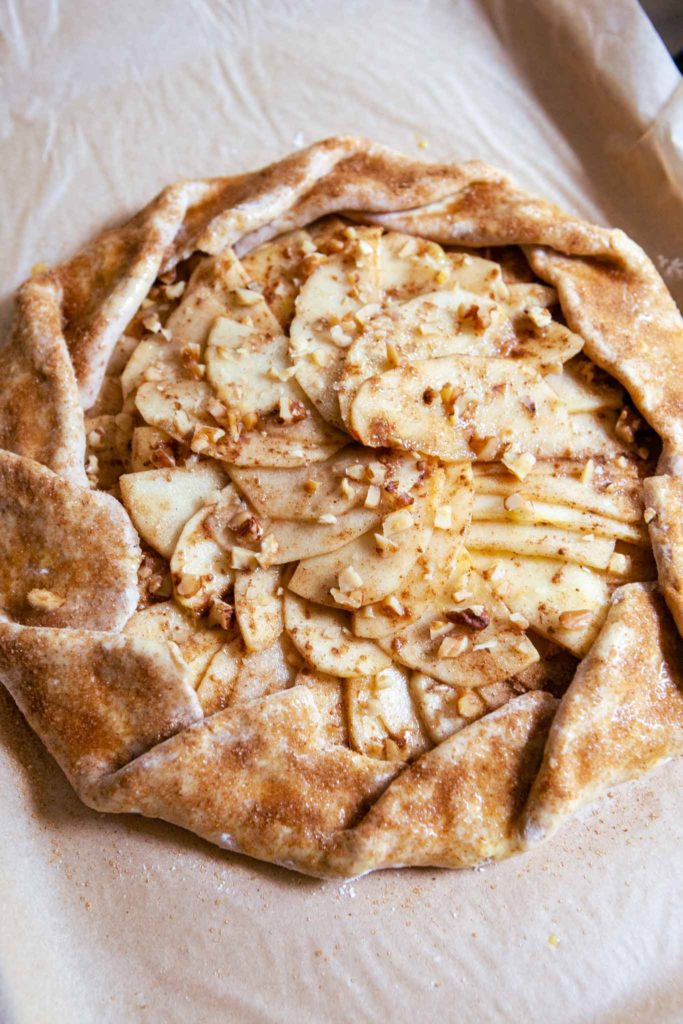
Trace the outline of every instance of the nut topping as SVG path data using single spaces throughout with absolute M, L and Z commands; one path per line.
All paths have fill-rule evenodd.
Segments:
M 44 611 L 53 611 L 63 606 L 66 599 L 47 589 L 34 588 L 27 593 L 27 600 L 30 606 L 37 610 Z
M 458 626 L 474 631 L 480 631 L 486 629 L 490 623 L 490 617 L 484 606 L 473 606 L 460 610 L 450 610 L 446 612 L 446 617 L 448 621 Z

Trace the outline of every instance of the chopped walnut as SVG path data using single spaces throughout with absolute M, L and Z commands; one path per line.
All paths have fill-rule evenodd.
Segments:
M 235 610 L 233 606 L 222 599 L 214 598 L 211 604 L 208 615 L 208 621 L 210 625 L 215 626 L 224 630 L 229 630 L 235 621 Z
M 406 610 L 399 600 L 395 595 L 390 595 L 383 599 L 382 605 L 385 611 L 389 613 L 392 617 L 401 618 L 406 615 Z
M 411 528 L 414 524 L 414 520 L 412 514 L 405 509 L 400 509 L 388 514 L 384 519 L 382 525 L 382 530 L 385 537 L 393 535 Z
M 592 612 L 588 609 L 564 610 L 559 616 L 559 623 L 562 628 L 569 630 L 578 630 L 590 625 L 592 618 Z
M 458 657 L 466 651 L 469 645 L 469 639 L 465 636 L 445 636 L 438 649 L 437 656 L 441 659 L 449 659 Z
M 349 565 L 344 568 L 339 575 L 338 580 L 338 586 L 340 591 L 345 594 L 350 593 L 360 588 L 363 584 L 362 578 L 355 568 Z
M 37 610 L 49 612 L 56 610 L 64 605 L 66 599 L 49 590 L 37 588 L 28 591 L 27 600 L 30 606 Z
M 458 626 L 466 628 L 474 631 L 480 631 L 486 629 L 490 623 L 490 617 L 484 606 L 471 606 L 471 607 L 459 610 L 451 610 L 446 612 L 446 617 L 448 621 Z
M 394 553 L 398 550 L 399 545 L 394 541 L 382 534 L 377 533 L 373 533 L 373 538 L 377 552 L 382 555 Z
M 511 449 L 503 454 L 502 461 L 508 470 L 514 474 L 518 479 L 523 480 L 527 477 L 533 468 L 536 462 L 535 456 L 528 452 L 519 452 Z
M 330 513 L 324 513 L 318 517 L 318 523 L 322 525 L 333 525 L 337 523 L 337 518 L 334 514 Z

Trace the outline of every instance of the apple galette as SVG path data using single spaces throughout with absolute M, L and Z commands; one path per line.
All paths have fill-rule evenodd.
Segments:
M 468 866 L 523 850 L 551 834 L 573 811 L 620 781 L 637 776 L 683 748 L 680 629 L 683 624 L 683 322 L 651 262 L 625 234 L 584 223 L 519 190 L 501 172 L 477 163 L 449 167 L 417 163 L 359 139 L 329 139 L 255 174 L 173 185 L 127 225 L 104 235 L 64 265 L 38 272 L 20 291 L 14 333 L 1 353 L 0 482 L 4 575 L 0 646 L 0 677 L 85 801 L 96 809 L 163 817 L 225 847 L 317 875 L 346 876 L 396 865 Z

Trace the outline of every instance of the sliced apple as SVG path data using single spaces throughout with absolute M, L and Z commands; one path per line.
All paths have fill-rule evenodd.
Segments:
M 339 403 L 344 421 L 350 425 L 350 411 L 354 398 L 364 381 L 379 375 L 395 365 L 454 355 L 494 356 L 501 353 L 501 343 L 508 322 L 505 310 L 490 299 L 481 299 L 457 287 L 421 295 L 372 318 L 349 350 L 345 360 L 338 391 Z M 469 314 L 476 309 L 476 315 Z
M 638 477 L 631 463 L 621 467 L 615 462 L 587 464 L 583 463 L 538 462 L 522 482 L 500 464 L 476 464 L 473 468 L 475 493 L 509 496 L 519 491 L 525 498 L 565 505 L 627 523 L 638 523 L 642 520 L 643 504 Z
M 446 481 L 439 502 L 439 509 L 449 511 L 446 520 L 441 528 L 434 529 L 427 551 L 420 555 L 400 587 L 388 600 L 364 607 L 354 614 L 352 627 L 355 635 L 370 639 L 389 636 L 404 629 L 407 624 L 420 618 L 431 608 L 436 608 L 445 597 L 449 602 L 459 571 L 458 558 L 465 534 L 470 525 L 473 499 L 471 466 L 467 463 L 446 467 Z
M 539 557 L 556 558 L 563 562 L 571 562 L 599 569 L 607 569 L 616 546 L 613 539 L 540 525 L 533 526 L 522 523 L 487 522 L 473 522 L 466 536 L 467 547 L 472 550 L 504 551 Z
M 130 470 L 134 472 L 165 468 L 183 467 L 188 459 L 196 462 L 196 457 L 190 451 L 188 447 L 183 445 L 161 429 L 144 425 L 136 427 L 133 432 L 130 459 Z
M 488 260 L 477 254 L 451 251 L 447 254 L 452 268 L 452 278 L 454 283 L 465 291 L 469 291 L 479 297 L 488 298 L 497 303 L 508 304 L 510 300 L 509 288 L 504 278 L 501 267 L 497 262 Z
M 474 503 L 473 517 L 475 521 L 488 521 L 535 524 L 538 529 L 544 529 L 546 525 L 623 540 L 643 546 L 648 544 L 648 535 L 644 524 L 629 523 L 566 505 L 525 498 L 523 482 L 519 489 L 506 496 L 477 493 Z
M 334 522 L 313 523 L 293 520 L 274 520 L 267 522 L 267 535 L 272 537 L 278 545 L 272 557 L 272 564 L 283 564 L 300 560 L 307 562 L 315 558 L 324 558 L 337 551 L 348 546 L 381 522 L 381 513 L 361 507 L 350 511 L 343 515 L 336 517 Z
M 202 615 L 209 611 L 215 599 L 223 599 L 233 584 L 235 577 L 228 555 L 216 542 L 208 530 L 207 521 L 213 510 L 213 504 L 195 513 L 184 526 L 171 558 L 170 566 L 175 598 L 178 602 L 198 615 Z
M 308 254 L 314 251 L 316 247 L 308 231 L 298 230 L 286 234 L 253 250 L 241 259 L 242 266 L 250 284 L 256 286 L 284 330 L 288 326 L 293 316 L 295 299 L 300 287 L 301 261 Z
M 540 308 L 547 309 L 558 304 L 558 296 L 555 288 L 535 282 L 508 282 L 508 303 L 512 310 L 521 311 Z
M 281 575 L 280 570 L 256 568 L 250 571 L 239 572 L 235 578 L 234 593 L 235 610 L 238 624 L 246 647 L 251 651 L 262 650 L 270 646 L 278 639 L 284 627 Z
M 604 409 L 596 412 L 583 412 L 572 414 L 571 423 L 574 439 L 575 455 L 595 455 L 600 456 L 604 459 L 615 459 L 621 456 L 628 457 L 633 448 L 618 438 L 615 428 L 618 417 L 616 410 Z
M 391 659 L 372 642 L 354 637 L 349 627 L 348 615 L 340 611 L 315 605 L 287 591 L 284 599 L 285 626 L 296 648 L 311 667 L 320 671 L 345 678 L 360 675 L 372 675 L 391 665 Z
M 131 355 L 121 375 L 121 391 L 124 399 L 135 392 L 144 382 L 154 379 L 157 383 L 162 380 L 171 381 L 179 378 L 180 370 L 174 359 L 170 357 L 168 342 L 162 337 L 155 335 L 147 335 L 138 344 Z
M 210 715 L 230 705 L 258 699 L 291 687 L 302 662 L 284 635 L 268 647 L 259 651 L 249 652 L 239 637 L 219 649 L 209 664 L 197 689 L 197 694 L 205 714 Z
M 623 406 L 625 392 L 612 381 L 595 380 L 596 367 L 586 359 L 575 359 L 566 364 L 561 373 L 546 374 L 545 379 L 571 413 L 599 412 L 607 409 L 620 410 Z
M 269 420 L 258 429 L 245 431 L 234 437 L 218 424 L 208 411 L 215 399 L 209 386 L 201 381 L 182 381 L 167 383 L 144 383 L 136 393 L 136 405 L 147 424 L 163 430 L 176 439 L 196 448 L 204 455 L 239 465 L 298 466 L 327 459 L 349 439 L 329 429 L 317 415 L 309 415 L 301 423 L 279 424 Z
M 419 556 L 427 550 L 432 533 L 435 510 L 439 503 L 444 480 L 444 472 L 440 469 L 434 469 L 414 490 L 414 502 L 399 514 L 390 512 L 383 522 L 379 538 L 372 532 L 363 535 L 331 553 L 300 561 L 289 585 L 292 591 L 317 603 L 333 605 L 344 601 L 346 607 L 358 607 L 376 602 L 397 591 Z M 345 579 L 360 579 L 356 587 L 345 584 Z M 401 531 L 392 533 L 399 526 Z
M 291 354 L 297 368 L 296 374 L 298 382 L 326 421 L 344 429 L 334 387 L 344 362 L 347 348 L 355 336 L 356 316 L 364 308 L 379 301 L 379 248 L 380 228 L 351 229 L 353 235 L 340 251 L 323 258 L 301 288 L 295 304 L 295 315 L 290 328 Z
M 475 565 L 487 579 L 491 588 L 512 611 L 522 615 L 537 632 L 570 651 L 578 657 L 583 657 L 591 647 L 606 617 L 612 589 L 606 576 L 596 572 L 586 571 L 581 567 L 552 559 L 506 555 L 502 557 L 472 550 L 472 558 Z
M 176 351 L 188 344 L 198 345 L 201 351 L 217 317 L 235 312 L 240 316 L 248 315 L 249 309 L 242 297 L 249 283 L 249 279 L 240 262 L 230 248 L 225 248 L 216 256 L 202 260 L 192 275 L 183 293 L 182 299 L 167 321 L 166 326 L 171 336 L 170 351 Z
M 351 744 L 354 749 L 368 756 L 380 759 L 406 761 L 418 756 L 431 746 L 424 729 L 414 710 L 408 685 L 408 673 L 397 666 L 393 665 L 374 676 L 349 679 L 346 685 L 346 709 Z
M 478 688 L 502 681 L 538 660 L 538 653 L 523 631 L 510 620 L 510 611 L 494 593 L 478 571 L 472 568 L 462 574 L 458 583 L 458 590 L 454 592 L 450 609 L 427 612 L 422 618 L 391 638 L 380 639 L 377 644 L 396 661 L 445 683 L 466 688 Z
M 395 480 L 399 493 L 409 493 L 421 475 L 416 462 L 410 455 L 398 452 L 379 452 L 356 445 L 349 445 L 324 462 L 298 468 L 228 467 L 231 478 L 259 513 L 277 519 L 289 519 L 305 522 L 317 522 L 322 515 L 343 515 L 358 506 L 363 506 L 368 497 L 368 489 L 376 478 L 381 484 L 381 501 L 387 503 L 385 484 Z
M 360 388 L 351 406 L 350 425 L 356 437 L 369 446 L 389 445 L 418 451 L 452 461 L 485 457 L 486 461 L 498 458 L 510 447 L 538 457 L 589 455 L 594 449 L 575 451 L 575 438 L 566 409 L 533 367 L 524 362 L 504 359 L 468 357 L 463 355 L 418 361 L 369 379 Z
M 380 262 L 380 284 L 384 299 L 393 302 L 405 301 L 423 293 L 435 291 L 445 278 L 449 283 L 452 271 L 452 262 L 441 246 L 434 242 L 397 232 L 390 231 L 383 234 L 380 240 L 379 252 Z
M 136 528 L 145 541 L 167 559 L 171 558 L 185 523 L 201 508 L 216 498 L 218 491 L 226 484 L 226 476 L 212 464 L 200 463 L 193 467 L 146 471 L 124 475 L 119 480 L 122 498 Z
M 172 601 L 152 605 L 141 611 L 136 612 L 129 620 L 123 630 L 125 634 L 148 640 L 165 641 L 176 644 L 186 668 L 188 681 L 196 688 L 215 654 L 230 637 L 223 630 L 209 627 Z
M 513 320 L 515 335 L 515 343 L 509 354 L 512 358 L 528 360 L 536 365 L 543 372 L 551 371 L 561 367 L 583 349 L 584 339 L 579 335 L 571 331 L 565 326 L 551 319 L 550 315 L 546 310 L 542 310 L 543 320 L 539 314 L 540 306 L 527 312 L 519 313 Z
M 411 697 L 418 714 L 432 743 L 439 744 L 464 727 L 472 720 L 481 716 L 488 709 L 485 703 L 475 690 L 452 686 L 442 683 L 423 673 L 413 672 L 409 684 Z M 459 709 L 462 700 L 462 711 Z
M 306 668 L 299 672 L 296 677 L 294 685 L 307 687 L 314 699 L 321 719 L 321 727 L 320 734 L 327 744 L 331 746 L 348 745 L 348 732 L 344 708 L 345 688 L 346 683 L 337 677 Z

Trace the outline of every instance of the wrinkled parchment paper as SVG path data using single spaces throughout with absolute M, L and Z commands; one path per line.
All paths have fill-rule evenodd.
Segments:
M 37 260 L 50 263 L 71 253 L 93 234 L 132 213 L 169 181 L 254 168 L 320 137 L 351 130 L 428 159 L 482 158 L 512 172 L 522 184 L 597 222 L 620 225 L 649 250 L 679 302 L 683 301 L 683 86 L 673 64 L 635 0 L 336 0 L 213 0 L 107 0 L 7 0 L 0 8 L 4 32 L 0 97 L 0 278 L 5 319 L 11 293 Z M 676 1022 L 683 1018 L 683 856 L 683 762 L 665 766 L 641 784 L 626 786 L 575 821 L 545 848 L 512 861 L 471 872 L 388 871 L 345 885 L 310 880 L 228 854 L 164 823 L 95 814 L 82 806 L 2 690 L 0 697 L 0 1020 L 5 1024 L 271 1022 L 550 1022 L 554 1024 Z

